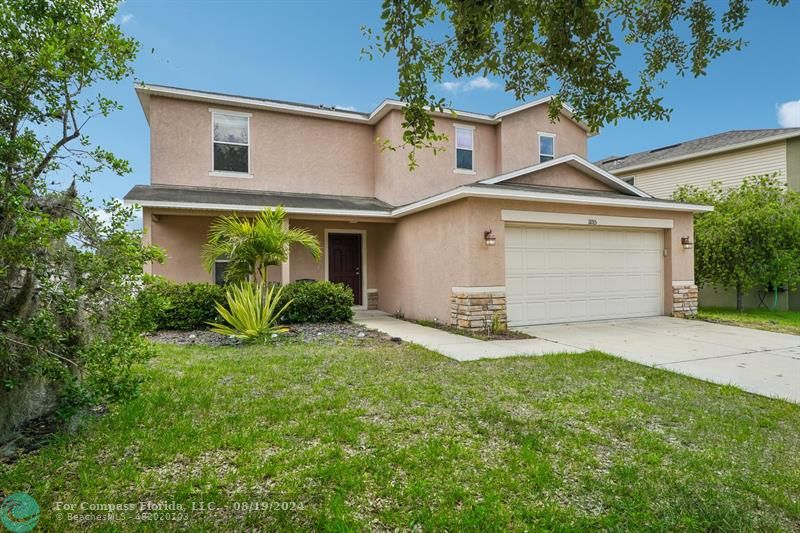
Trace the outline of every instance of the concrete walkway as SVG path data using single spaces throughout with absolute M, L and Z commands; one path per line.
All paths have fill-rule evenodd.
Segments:
M 516 355 L 540 355 L 552 353 L 578 353 L 595 349 L 641 364 L 666 369 L 716 383 L 735 385 L 750 392 L 800 403 L 800 336 L 666 317 L 658 317 L 522 327 L 518 329 L 536 337 L 532 340 L 482 341 L 397 319 L 381 312 L 357 312 L 354 321 L 365 326 L 422 346 L 459 361 L 506 357 Z
M 736 385 L 747 391 L 800 403 L 800 336 L 704 322 L 666 317 L 647 318 L 536 326 L 519 328 L 527 333 L 552 342 L 584 350 L 597 349 L 638 363 L 674 371 L 716 383 Z
M 551 353 L 578 353 L 586 350 L 541 339 L 530 339 L 495 341 L 483 341 L 429 327 L 422 326 L 403 320 L 397 319 L 385 313 L 377 311 L 357 311 L 353 321 L 368 328 L 377 330 L 394 337 L 399 337 L 405 341 L 415 343 L 459 361 L 467 361 L 488 358 L 498 358 L 516 355 L 541 355 Z

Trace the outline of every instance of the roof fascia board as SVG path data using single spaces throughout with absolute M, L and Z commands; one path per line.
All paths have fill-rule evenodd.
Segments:
M 287 213 L 298 214 L 385 218 L 397 218 L 468 197 L 537 201 L 544 202 L 615 207 L 625 207 L 645 209 L 657 209 L 688 212 L 706 212 L 714 210 L 712 206 L 668 202 L 646 201 L 634 198 L 629 199 L 625 198 L 586 197 L 560 193 L 479 188 L 467 186 L 461 186 L 446 192 L 388 211 L 378 211 L 285 207 Z M 260 211 L 267 206 L 180 202 L 149 200 L 133 200 L 125 199 L 124 204 L 128 206 L 154 207 L 216 211 Z
M 523 191 L 499 189 L 491 189 L 462 186 L 447 192 L 396 208 L 392 212 L 393 217 L 402 216 L 467 197 L 473 197 L 526 200 L 546 202 L 604 206 L 612 206 L 648 209 L 660 209 L 674 211 L 697 212 L 705 212 L 712 211 L 714 207 L 691 204 L 653 201 L 637 199 L 593 197 L 589 196 L 584 197 L 562 193 L 549 193 L 533 191 Z
M 127 206 L 137 205 L 143 207 L 148 207 L 201 210 L 208 211 L 241 211 L 256 212 L 261 211 L 267 206 L 263 206 L 240 204 L 225 204 L 181 202 L 150 200 L 134 200 L 124 199 L 123 203 Z M 384 218 L 388 218 L 392 216 L 391 211 L 378 211 L 333 209 L 288 207 L 284 206 L 285 211 L 290 214 L 328 215 L 343 216 L 360 216 Z
M 305 115 L 320 116 L 346 121 L 365 123 L 369 120 L 366 116 L 347 112 L 324 109 L 316 109 L 309 107 L 260 100 L 243 97 L 218 95 L 210 93 L 205 93 L 183 89 L 178 89 L 152 85 L 136 85 L 136 93 L 148 93 L 160 96 L 168 96 L 223 105 L 231 105 Z
M 549 103 L 553 98 L 552 94 L 548 96 L 501 111 L 492 116 L 497 119 L 498 119 L 544 104 Z M 575 119 L 573 110 L 568 104 L 562 104 L 562 113 L 586 131 L 590 137 L 599 134 L 599 131 L 593 131 L 585 122 Z
M 149 106 L 144 105 L 150 94 L 164 96 L 178 97 L 186 99 L 211 103 L 225 104 L 304 115 L 316 116 L 339 120 L 359 123 L 374 124 L 393 109 L 403 109 L 408 105 L 404 102 L 391 99 L 383 100 L 376 109 L 368 114 L 358 114 L 328 109 L 321 109 L 285 103 L 267 101 L 246 97 L 218 94 L 147 84 L 136 84 L 135 89 L 149 123 Z M 441 112 L 431 111 L 434 115 L 457 118 L 490 124 L 499 124 L 503 117 L 549 102 L 553 97 L 549 96 L 491 115 L 465 111 L 459 111 L 446 108 Z M 570 108 L 564 104 L 564 114 L 592 135 L 597 134 L 589 129 L 587 125 L 574 119 Z
M 682 155 L 656 161 L 623 167 L 617 170 L 619 172 L 626 172 L 633 171 L 670 164 L 687 160 L 699 158 L 726 152 L 738 150 L 756 146 L 790 139 L 796 137 L 800 137 L 800 132 L 795 132 L 759 139 L 753 140 L 694 153 Z

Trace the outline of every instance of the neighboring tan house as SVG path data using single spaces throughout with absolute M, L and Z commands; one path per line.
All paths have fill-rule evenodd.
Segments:
M 692 313 L 696 307 L 696 288 L 693 282 L 693 213 L 711 209 L 654 198 L 585 160 L 589 129 L 565 108 L 559 121 L 550 123 L 546 98 L 491 115 L 463 111 L 434 114 L 437 130 L 449 136 L 447 151 L 435 156 L 427 149 L 417 153 L 419 168 L 409 172 L 406 152 L 380 150 L 376 138 L 400 144 L 404 104 L 387 99 L 370 113 L 144 84 L 136 89 L 150 128 L 151 185 L 136 185 L 125 197 L 126 203 L 142 205 L 146 238 L 166 250 L 167 262 L 148 266 L 151 272 L 178 281 L 220 281 L 226 263 L 219 262 L 213 273 L 205 272 L 199 254 L 214 216 L 236 212 L 244 215 L 282 204 L 289 214 L 289 226 L 308 228 L 320 238 L 325 258 L 316 262 L 304 248 L 292 249 L 288 263 L 270 269 L 270 280 L 326 279 L 351 285 L 357 306 L 476 328 L 485 327 L 496 314 L 516 325 Z
M 714 181 L 720 181 L 724 187 L 735 187 L 741 184 L 745 177 L 777 174 L 778 179 L 786 184 L 790 190 L 800 191 L 800 127 L 779 129 L 735 130 L 666 146 L 624 156 L 612 156 L 597 162 L 600 167 L 656 197 L 670 198 L 678 186 L 686 184 L 706 188 Z M 731 291 L 715 291 L 703 288 L 700 297 L 702 304 L 735 307 L 735 294 Z M 773 306 L 773 295 L 756 290 L 745 298 L 746 307 Z M 779 292 L 778 308 L 800 310 L 800 293 Z

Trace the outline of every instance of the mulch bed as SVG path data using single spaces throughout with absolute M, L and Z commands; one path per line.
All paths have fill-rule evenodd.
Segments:
M 505 331 L 497 332 L 485 331 L 475 332 L 436 322 L 427 320 L 409 320 L 409 321 L 422 326 L 429 327 L 442 330 L 446 332 L 480 340 L 488 341 L 499 340 L 516 340 L 531 339 L 535 337 L 520 331 L 507 329 Z
M 324 323 L 296 324 L 289 326 L 289 332 L 275 336 L 276 343 L 285 340 L 334 344 L 346 339 L 363 340 L 370 340 L 397 341 L 380 332 L 366 328 L 360 325 L 348 322 L 339 322 L 337 323 Z M 150 334 L 146 337 L 154 342 L 171 344 L 184 345 L 233 346 L 244 344 L 240 340 L 206 330 L 185 331 L 169 330 L 164 330 Z

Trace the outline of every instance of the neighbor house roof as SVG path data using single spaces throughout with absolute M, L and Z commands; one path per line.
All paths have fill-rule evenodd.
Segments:
M 630 171 L 679 161 L 768 143 L 800 136 L 800 128 L 783 128 L 779 129 L 734 130 L 709 136 L 673 144 L 624 156 L 611 156 L 595 163 L 610 173 L 623 170 Z
M 136 85 L 135 89 L 146 117 L 149 123 L 149 100 L 151 95 L 169 97 L 249 108 L 262 109 L 277 112 L 305 115 L 356 123 L 375 124 L 392 109 L 404 109 L 406 102 L 386 98 L 372 112 L 361 112 L 334 106 L 319 105 L 214 92 L 142 83 Z M 500 123 L 503 117 L 514 114 L 539 105 L 549 104 L 553 97 L 548 96 L 501 111 L 493 115 L 445 108 L 443 113 L 433 113 L 442 116 L 451 116 L 454 112 L 459 119 L 481 123 L 494 124 Z M 564 104 L 562 113 L 581 127 L 591 136 L 596 134 L 587 124 L 574 118 L 571 108 Z

